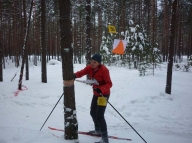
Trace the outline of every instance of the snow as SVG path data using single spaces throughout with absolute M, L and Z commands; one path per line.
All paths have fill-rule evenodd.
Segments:
M 132 27 L 130 27 L 130 30 L 133 34 L 136 30 L 136 28 Z
M 109 135 L 112 135 L 120 137 L 131 138 L 133 141 L 124 141 L 112 139 L 109 139 L 110 143 L 124 143 L 128 142 L 135 143 L 145 143 L 140 137 L 127 123 L 127 122 L 149 143 L 192 143 L 192 116 L 191 112 L 192 108 L 192 71 L 186 72 L 173 70 L 172 87 L 172 94 L 170 95 L 166 94 L 165 92 L 167 69 L 167 64 L 163 63 L 159 69 L 159 67 L 155 69 L 155 75 L 150 74 L 140 77 L 138 70 L 132 69 L 128 69 L 128 67 L 118 67 L 112 66 L 108 67 L 110 71 L 111 77 L 113 84 L 109 101 L 119 112 L 126 120 L 125 122 L 109 104 L 108 104 L 105 115 L 108 127 Z M 52 60 L 47 64 L 47 79 L 48 83 L 41 83 L 41 66 L 40 62 L 36 67 L 29 61 L 30 66 L 29 70 L 30 74 L 30 78 L 27 82 L 24 76 L 22 92 L 17 90 L 18 84 L 20 68 L 16 68 L 11 61 L 6 62 L 6 69 L 3 70 L 4 75 L 3 77 L 4 81 L 0 83 L 0 143 L 72 143 L 75 141 L 68 141 L 64 139 L 64 133 L 62 132 L 49 130 L 48 126 L 64 129 L 64 114 L 63 97 L 60 101 L 40 132 L 40 129 L 55 105 L 61 96 L 63 91 L 62 69 L 62 65 L 60 62 Z M 79 82 L 75 82 L 75 88 L 76 108 L 79 130 L 82 131 L 88 131 L 93 129 L 93 123 L 89 113 L 92 94 L 92 90 L 90 86 Z M 79 139 L 80 143 L 92 143 L 101 139 L 100 138 L 82 135 L 79 135 Z M 74 64 L 74 72 L 85 67 L 85 64 Z M 12 78 L 17 71 L 15 79 L 11 82 Z M 85 79 L 86 77 L 80 78 Z
M 139 45 L 139 49 L 142 51 L 143 51 L 143 47 L 140 43 Z

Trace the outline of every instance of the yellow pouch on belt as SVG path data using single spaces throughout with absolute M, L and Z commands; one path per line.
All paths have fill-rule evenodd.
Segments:
M 107 104 L 107 98 L 103 97 L 98 97 L 97 101 L 97 105 L 102 106 L 106 106 Z

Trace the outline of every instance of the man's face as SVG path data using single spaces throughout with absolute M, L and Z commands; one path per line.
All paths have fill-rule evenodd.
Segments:
M 96 68 L 100 65 L 97 61 L 93 60 L 91 60 L 90 63 L 92 67 L 92 68 Z

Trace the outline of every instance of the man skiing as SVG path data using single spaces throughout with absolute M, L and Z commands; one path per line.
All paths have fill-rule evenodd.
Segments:
M 90 133 L 97 134 L 101 134 L 102 139 L 98 142 L 96 143 L 109 143 L 108 138 L 107 125 L 104 116 L 105 111 L 107 104 L 107 100 L 109 99 L 110 93 L 110 89 L 112 86 L 112 84 L 110 76 L 109 71 L 105 65 L 101 64 L 102 58 L 100 54 L 94 54 L 91 59 L 90 64 L 83 69 L 75 73 L 74 72 L 75 78 L 79 78 L 85 75 L 89 75 L 90 79 L 95 80 L 96 80 L 98 84 L 94 84 L 92 85 L 93 91 L 93 96 L 91 104 L 91 109 L 90 113 L 94 123 L 95 129 L 96 130 L 90 131 Z

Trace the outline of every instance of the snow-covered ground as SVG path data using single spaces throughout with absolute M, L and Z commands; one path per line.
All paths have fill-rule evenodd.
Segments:
M 173 70 L 172 87 L 172 94 L 170 95 L 165 93 L 167 66 L 164 62 L 160 68 L 155 69 L 155 75 L 150 74 L 146 76 L 140 77 L 138 70 L 132 69 L 131 70 L 126 67 L 117 67 L 113 66 L 109 68 L 113 85 L 109 101 L 148 143 L 192 143 L 192 75 L 192 71 L 186 72 Z M 72 143 L 73 141 L 65 141 L 63 132 L 49 130 L 48 126 L 64 129 L 64 120 L 63 97 L 53 112 L 41 131 L 39 130 L 62 94 L 63 90 L 62 71 L 62 64 L 53 60 L 49 63 L 55 63 L 55 65 L 47 63 L 47 75 L 48 83 L 41 83 L 41 67 L 39 62 L 37 67 L 30 62 L 30 79 L 27 81 L 23 80 L 23 91 L 17 91 L 20 68 L 15 68 L 13 63 L 9 60 L 6 64 L 6 69 L 3 70 L 3 77 L 4 81 L 0 83 L 0 143 Z M 78 123 L 80 131 L 87 131 L 93 129 L 93 124 L 89 113 L 92 94 L 92 90 L 90 86 L 79 82 L 75 82 L 75 91 L 77 114 Z M 142 143 L 144 142 L 138 135 L 116 112 L 108 103 L 105 115 L 108 127 L 109 135 L 114 135 L 120 137 L 131 138 L 133 141 L 119 141 L 121 140 L 110 139 L 110 143 L 124 143 L 128 142 L 135 143 Z M 97 141 L 101 138 L 82 135 L 79 135 L 79 139 L 80 143 L 93 143 Z M 74 64 L 74 71 L 77 71 L 85 67 L 85 64 Z M 15 79 L 11 82 L 12 78 L 17 71 Z M 85 79 L 86 77 L 80 78 Z

